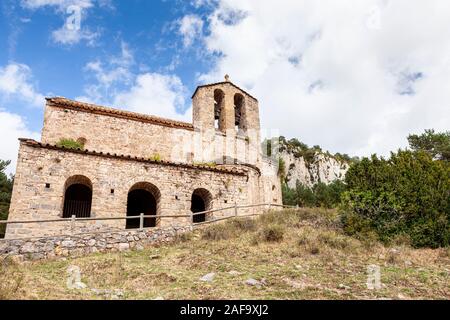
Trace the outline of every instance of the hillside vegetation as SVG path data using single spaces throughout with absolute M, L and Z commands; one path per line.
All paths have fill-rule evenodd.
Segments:
M 10 163 L 10 161 L 6 161 L 0 160 L 0 220 L 6 220 L 8 216 L 9 209 L 12 190 L 13 184 L 13 179 L 9 177 L 5 174 L 5 170 Z M 4 234 L 6 228 L 4 224 L 0 224 L 0 238 L 3 238 Z
M 359 240 L 345 235 L 340 224 L 340 218 L 336 210 L 317 209 L 280 210 L 267 213 L 254 219 L 241 218 L 203 227 L 192 233 L 182 235 L 172 244 L 161 246 L 150 246 L 140 251 L 95 254 L 85 257 L 48 261 L 16 263 L 10 259 L 2 260 L 0 273 L 0 299 L 224 299 L 407 299 L 411 298 L 450 299 L 450 249 L 415 249 L 400 243 L 387 247 L 373 240 Z M 367 287 L 367 269 L 369 265 L 378 265 L 381 269 L 381 287 L 372 290 Z M 80 268 L 82 282 L 87 287 L 80 289 L 67 289 L 68 268 Z M 200 277 L 211 274 L 204 279 L 212 281 L 201 281 Z
M 450 245 L 450 132 L 437 133 L 433 130 L 427 130 L 422 134 L 408 136 L 409 149 L 392 152 L 388 158 L 375 155 L 352 161 L 343 181 L 337 180 L 327 184 L 320 182 L 310 186 L 297 183 L 296 188 L 290 188 L 285 182 L 284 175 L 280 174 L 283 185 L 283 203 L 291 205 L 338 208 L 342 215 L 342 221 L 347 234 L 362 238 L 373 237 L 388 244 L 400 238 L 415 247 L 445 247 Z

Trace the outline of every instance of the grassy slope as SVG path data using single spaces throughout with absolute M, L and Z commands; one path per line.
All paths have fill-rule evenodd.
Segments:
M 340 231 L 335 212 L 315 209 L 271 213 L 250 221 L 244 219 L 214 225 L 190 235 L 180 237 L 175 244 L 158 247 L 149 247 L 141 251 L 118 253 L 99 254 L 71 259 L 17 264 L 4 262 L 0 275 L 0 298 L 51 299 L 98 299 L 111 298 L 110 294 L 96 294 L 92 289 L 119 290 L 125 299 L 153 299 L 160 296 L 166 299 L 374 299 L 389 298 L 394 299 L 417 298 L 450 299 L 450 249 L 412 249 L 406 246 L 386 248 L 375 242 L 364 242 L 344 236 Z M 82 281 L 89 287 L 81 290 L 70 290 L 66 288 L 67 268 L 71 265 L 79 266 L 82 273 Z M 369 290 L 366 286 L 366 271 L 369 264 L 380 264 L 383 287 L 379 290 Z M 266 285 L 259 288 L 243 284 L 248 278 L 265 279 Z M 211 272 L 217 273 L 214 281 L 209 283 L 199 281 L 200 277 Z M 241 272 L 237 275 L 229 274 L 232 270 Z

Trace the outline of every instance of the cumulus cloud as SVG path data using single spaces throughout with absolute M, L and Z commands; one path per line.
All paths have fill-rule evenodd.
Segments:
M 318 144 L 334 152 L 344 152 L 355 155 L 367 155 L 374 152 L 386 154 L 406 145 L 406 135 L 432 127 L 438 130 L 449 130 L 450 118 L 450 18 L 450 4 L 444 1 L 376 0 L 360 1 L 356 0 L 328 1 L 303 0 L 281 1 L 275 6 L 271 0 L 221 0 L 208 18 L 208 33 L 203 38 L 207 52 L 216 57 L 213 69 L 198 79 L 203 82 L 217 81 L 227 73 L 231 75 L 231 80 L 249 90 L 259 98 L 263 128 L 279 129 L 282 135 L 299 138 L 309 144 Z
M 146 73 L 137 76 L 134 85 L 128 90 L 118 94 L 114 99 L 114 105 L 119 106 L 124 106 L 128 109 L 137 112 L 151 114 L 172 119 L 185 120 L 187 116 L 181 114 L 176 111 L 184 107 L 185 102 L 184 97 L 186 91 L 181 81 L 177 76 L 171 75 L 167 75 L 156 73 Z
M 42 106 L 44 103 L 44 96 L 37 91 L 33 82 L 32 70 L 26 64 L 11 63 L 3 67 L 0 67 L 0 92 L 2 101 L 14 98 L 28 103 L 33 106 Z
M 188 47 L 192 45 L 196 38 L 202 37 L 203 27 L 203 21 L 199 16 L 191 14 L 192 15 L 187 15 L 182 18 L 178 21 L 179 27 L 179 32 L 183 37 L 183 41 L 184 47 Z
M 39 133 L 32 131 L 28 129 L 24 120 L 22 117 L 16 114 L 8 112 L 0 108 L 0 136 L 3 137 L 0 150 L 0 159 L 5 160 L 11 160 L 11 165 L 6 169 L 7 174 L 15 172 L 17 161 L 18 152 L 19 144 L 18 138 L 26 138 L 39 139 Z
M 65 45 L 71 45 L 76 44 L 83 40 L 90 46 L 94 46 L 96 39 L 100 36 L 100 32 L 92 32 L 87 29 L 69 29 L 66 24 L 59 29 L 52 31 L 52 39 L 57 43 Z
M 133 52 L 125 42 L 121 42 L 121 54 L 104 59 L 97 59 L 88 63 L 84 69 L 88 77 L 93 77 L 95 80 L 85 87 L 85 95 L 76 98 L 77 100 L 105 105 L 111 105 L 115 107 L 137 112 L 179 120 L 185 120 L 189 117 L 187 111 L 183 116 L 182 111 L 185 105 L 185 98 L 187 91 L 180 78 L 174 75 L 151 72 L 133 72 L 135 62 Z
M 28 9 L 35 10 L 47 7 L 53 7 L 65 20 L 64 24 L 58 29 L 52 31 L 51 37 L 54 42 L 65 45 L 73 45 L 84 41 L 91 46 L 95 45 L 97 39 L 100 35 L 100 31 L 92 31 L 87 27 L 83 21 L 86 18 L 88 9 L 91 9 L 96 3 L 100 6 L 106 6 L 110 8 L 111 4 L 109 0 L 28 0 L 22 0 L 22 6 Z

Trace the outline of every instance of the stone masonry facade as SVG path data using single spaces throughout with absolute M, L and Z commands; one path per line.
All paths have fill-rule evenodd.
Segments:
M 77 221 L 74 228 L 67 217 L 76 214 L 76 218 L 109 218 L 135 215 L 136 210 L 146 210 L 144 214 L 159 216 L 144 227 L 170 228 L 176 226 L 190 226 L 193 222 L 191 217 L 158 218 L 167 215 L 183 215 L 236 205 L 246 205 L 266 203 L 281 204 L 281 188 L 275 165 L 263 160 L 260 145 L 260 129 L 258 101 L 246 92 L 228 81 L 198 87 L 193 96 L 193 123 L 187 123 L 74 101 L 64 98 L 48 98 L 44 116 L 44 124 L 40 142 L 29 139 L 21 139 L 9 217 L 11 221 L 57 220 L 50 223 L 15 223 L 7 226 L 6 239 L 64 235 L 77 233 L 108 230 L 123 231 L 133 227 L 124 220 L 99 220 Z M 62 138 L 81 142 L 85 147 L 77 149 L 66 148 L 59 144 Z M 239 214 L 254 213 L 256 209 L 239 210 Z M 71 206 L 73 202 L 79 206 L 82 216 Z M 216 212 L 213 217 L 227 214 L 227 212 Z M 208 220 L 213 216 L 206 214 L 203 219 Z
M 44 237 L 42 238 L 32 238 L 10 239 L 0 241 L 0 257 L 12 257 L 17 260 L 34 260 L 58 258 L 58 257 L 79 256 L 100 252 L 113 252 L 131 250 L 141 250 L 148 245 L 154 245 L 168 243 L 172 242 L 184 233 L 192 231 L 192 227 L 188 226 L 174 227 L 156 228 L 141 230 L 115 231 L 73 235 Z

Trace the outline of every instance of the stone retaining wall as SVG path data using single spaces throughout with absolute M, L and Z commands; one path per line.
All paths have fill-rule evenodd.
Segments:
M 176 236 L 186 232 L 192 231 L 192 226 L 181 226 L 177 227 L 155 228 L 139 230 L 85 234 L 39 238 L 15 239 L 6 239 L 0 240 L 0 257 L 10 256 L 20 260 L 35 260 L 59 257 L 76 256 L 99 252 L 123 251 L 132 249 L 139 250 L 143 249 L 143 246 L 149 244 L 167 243 L 174 240 Z

